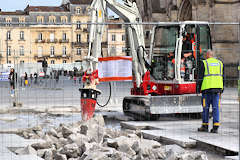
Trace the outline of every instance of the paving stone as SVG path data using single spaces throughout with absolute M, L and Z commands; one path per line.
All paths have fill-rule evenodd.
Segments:
M 41 142 L 41 140 L 35 140 L 37 139 L 31 140 L 25 139 L 17 135 L 13 134 L 0 134 L 0 160 L 43 160 L 43 159 L 35 155 L 17 155 L 10 151 L 8 148 L 23 148 L 34 143 Z
M 174 132 L 172 132 L 164 130 L 143 130 L 142 133 L 143 133 L 143 137 L 149 139 L 160 139 L 161 143 L 163 140 L 164 142 L 177 144 L 185 148 L 191 148 L 196 146 L 196 141 L 191 139 L 189 139 L 189 133 L 187 132 L 181 132 L 181 134 Z
M 239 137 L 233 137 L 226 135 L 209 134 L 208 135 L 202 136 L 198 136 L 190 137 L 190 138 L 199 142 L 201 142 L 210 145 L 215 146 L 221 148 L 225 150 L 231 151 L 237 153 L 239 152 L 239 140 L 238 142 Z M 223 143 L 224 142 L 226 143 Z
M 225 160 L 240 160 L 239 157 L 240 156 L 225 156 Z

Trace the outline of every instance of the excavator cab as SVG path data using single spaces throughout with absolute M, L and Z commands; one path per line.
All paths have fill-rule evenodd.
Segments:
M 152 80 L 157 81 L 169 81 L 194 82 L 197 78 L 197 69 L 200 61 L 204 59 L 203 54 L 205 52 L 209 49 L 212 49 L 210 31 L 208 24 L 203 22 L 184 22 L 180 23 L 164 24 L 154 27 L 152 32 L 153 34 L 150 51 L 151 51 L 151 72 Z

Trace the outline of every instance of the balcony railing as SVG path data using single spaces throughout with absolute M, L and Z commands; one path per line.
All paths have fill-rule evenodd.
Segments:
M 90 42 L 72 42 L 72 46 L 77 47 L 88 47 L 89 43 Z M 102 47 L 106 48 L 107 46 L 107 42 L 102 42 L 101 45 L 102 43 Z
M 72 42 L 72 46 L 73 46 L 77 47 L 75 46 L 82 47 L 87 47 L 88 45 L 88 43 L 86 42 Z
M 59 41 L 56 39 L 47 39 L 47 43 L 57 43 Z
M 41 39 L 37 39 L 36 38 L 35 43 L 45 43 L 45 40 L 44 39 L 40 40 Z
M 69 43 L 69 39 L 61 39 L 60 38 L 59 43 Z
M 83 32 L 89 32 L 88 28 L 83 28 Z

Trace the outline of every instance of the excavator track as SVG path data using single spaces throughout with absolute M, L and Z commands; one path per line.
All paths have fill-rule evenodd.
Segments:
M 194 94 L 190 94 L 188 95 L 181 95 L 159 96 L 129 96 L 124 98 L 123 103 L 123 110 L 124 114 L 133 117 L 134 119 L 141 120 L 155 120 L 162 115 L 170 114 L 174 114 L 178 115 L 182 114 L 197 115 L 201 114 L 202 110 L 201 101 L 201 96 Z

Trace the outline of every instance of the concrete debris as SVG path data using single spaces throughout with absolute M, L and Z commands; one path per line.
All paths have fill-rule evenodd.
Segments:
M 3 121 L 10 122 L 18 120 L 17 119 L 17 117 L 7 116 L 9 117 L 3 116 L 5 117 L 0 117 L 0 120 Z
M 198 151 L 194 152 L 190 153 L 192 152 L 186 152 L 182 154 L 177 156 L 177 159 L 180 160 L 194 160 L 192 159 L 197 160 L 208 160 L 206 153 L 201 151 Z
M 185 151 L 183 148 L 179 146 L 174 144 L 175 145 L 167 145 L 165 146 L 165 150 L 167 155 L 166 156 L 166 160 L 176 159 L 177 155 L 183 154 Z
M 16 154 L 21 155 L 27 155 L 32 154 L 33 155 L 37 155 L 37 151 L 33 148 L 30 146 L 26 146 L 28 147 L 17 149 L 15 152 Z
M 64 138 L 66 138 L 70 135 L 73 134 L 73 131 L 69 128 L 66 126 L 62 126 L 62 134 Z
M 31 145 L 33 148 L 37 150 L 42 149 L 47 149 L 52 148 L 52 146 L 51 142 L 46 141 L 46 142 L 35 143 Z
M 42 158 L 44 157 L 46 151 L 51 150 L 49 149 L 40 149 L 38 150 L 37 151 L 37 156 L 38 156 Z
M 56 153 L 54 156 L 54 160 L 67 160 L 67 156 L 63 154 Z
M 76 158 L 82 155 L 82 152 L 81 147 L 80 149 L 76 143 L 71 143 L 73 144 L 68 144 L 64 146 L 62 150 L 59 152 L 62 154 L 64 154 L 68 157 L 72 158 Z
M 53 158 L 53 154 L 51 150 L 47 150 L 46 152 L 45 150 L 45 154 L 44 159 L 47 160 L 52 160 Z
M 33 144 L 27 148 L 17 150 L 18 154 L 25 152 L 27 154 L 34 154 L 46 160 L 103 160 L 126 160 L 130 159 L 137 160 L 150 160 L 154 159 L 179 160 L 207 160 L 206 152 L 193 152 L 187 151 L 177 145 L 170 145 L 162 146 L 159 142 L 152 140 L 144 139 L 135 131 L 119 131 L 112 129 L 106 128 L 104 120 L 102 116 L 98 115 L 87 121 L 82 121 L 67 125 L 61 123 L 59 127 L 50 129 L 46 132 L 43 132 L 40 126 L 24 130 L 19 134 L 25 138 L 33 138 L 37 136 L 44 140 L 43 142 Z

